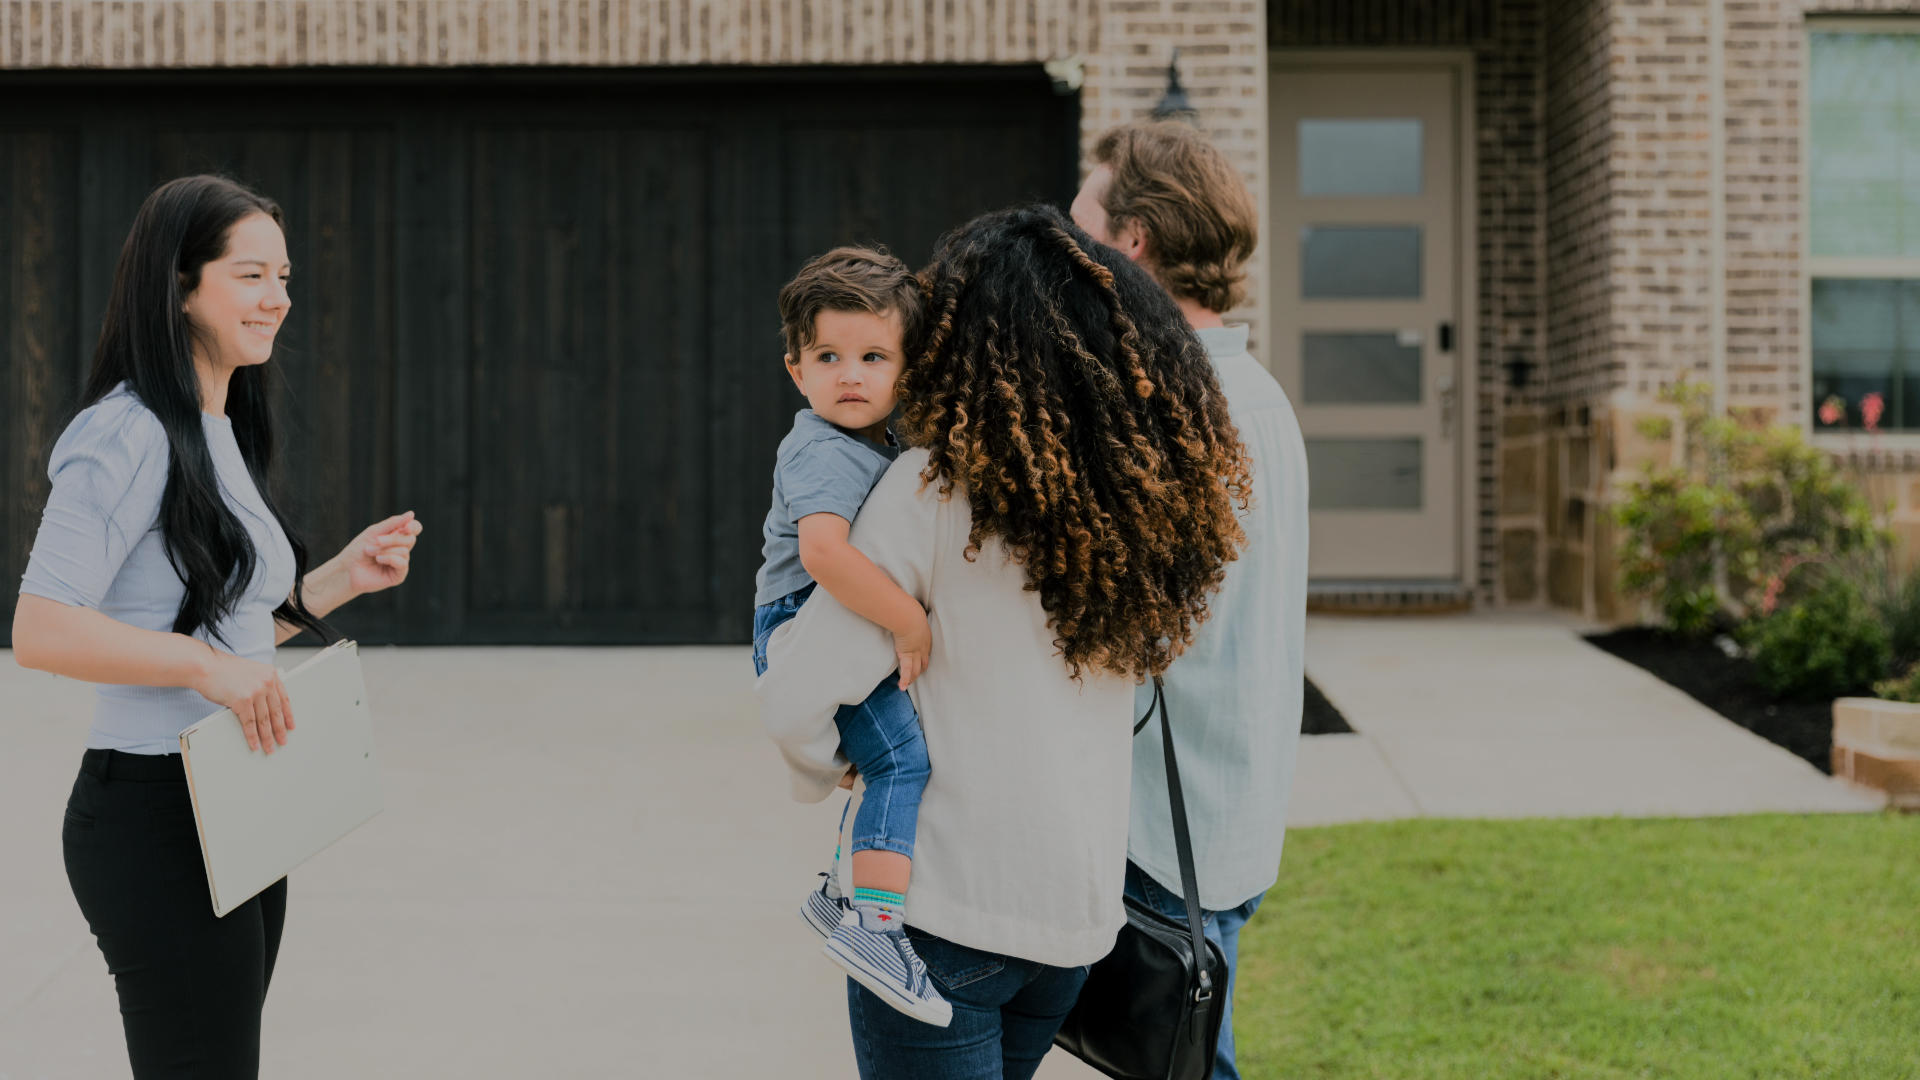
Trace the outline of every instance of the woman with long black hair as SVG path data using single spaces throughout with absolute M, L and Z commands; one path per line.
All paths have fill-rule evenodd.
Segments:
M 212 913 L 177 741 L 178 732 L 221 706 L 234 709 L 252 747 L 269 754 L 294 736 L 295 717 L 273 661 L 275 646 L 303 631 L 332 640 L 324 616 L 355 597 L 404 582 L 420 524 L 409 512 L 369 526 L 335 557 L 309 572 L 306 548 L 287 526 L 267 487 L 274 429 L 263 369 L 289 309 L 289 264 L 280 209 L 270 200 L 225 178 L 195 175 L 164 184 L 143 203 L 123 248 L 82 406 L 51 452 L 50 494 L 16 607 L 12 645 L 20 665 L 100 684 L 86 752 L 64 816 L 63 847 L 70 884 L 114 976 L 135 1077 L 252 1078 L 258 1074 L 261 1010 L 277 952 L 287 903 L 284 879 L 222 919 Z

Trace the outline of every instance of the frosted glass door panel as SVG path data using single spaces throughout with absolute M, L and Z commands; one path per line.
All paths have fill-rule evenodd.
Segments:
M 1421 510 L 1423 502 L 1422 440 L 1415 438 L 1385 439 L 1327 438 L 1306 440 L 1310 481 L 1310 510 Z
M 1418 336 L 1410 340 L 1395 332 L 1311 333 L 1302 334 L 1302 349 L 1304 400 L 1306 404 L 1419 404 L 1421 400 L 1422 349 Z
M 1422 122 L 1417 119 L 1315 119 L 1302 120 L 1299 125 L 1300 194 L 1311 197 L 1415 196 L 1422 192 Z
M 1302 294 L 1303 299 L 1419 299 L 1422 285 L 1422 238 L 1419 226 L 1311 226 L 1301 230 Z

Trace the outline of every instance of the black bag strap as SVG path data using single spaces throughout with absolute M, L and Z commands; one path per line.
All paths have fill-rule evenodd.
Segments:
M 1193 947 L 1199 985 L 1193 997 L 1196 1002 L 1209 1000 L 1213 994 L 1212 975 L 1208 968 L 1208 956 L 1197 897 L 1197 876 L 1173 740 L 1167 714 L 1162 677 L 1154 676 L 1154 702 L 1133 728 L 1136 735 L 1143 730 L 1157 709 L 1161 721 L 1169 798 L 1182 886 L 1182 896 Z

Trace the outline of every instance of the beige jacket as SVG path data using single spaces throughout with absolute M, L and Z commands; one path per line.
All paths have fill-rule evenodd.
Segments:
M 930 666 L 910 690 L 926 736 L 932 772 L 921 806 L 907 919 L 919 929 L 966 946 L 1059 966 L 1087 965 L 1108 953 L 1124 920 L 1122 905 L 1131 769 L 1132 680 L 1090 671 L 1076 684 L 1058 653 L 1038 598 L 997 541 L 989 541 L 973 562 L 964 558 L 971 513 L 962 491 L 945 500 L 918 479 L 928 454 L 910 449 L 881 478 L 853 524 L 852 542 L 927 608 L 934 636 Z M 769 671 L 757 681 L 765 723 L 792 771 L 796 799 L 816 802 L 831 793 L 845 768 L 832 715 L 840 705 L 860 702 L 896 664 L 890 634 L 849 611 L 821 588 L 768 642 Z

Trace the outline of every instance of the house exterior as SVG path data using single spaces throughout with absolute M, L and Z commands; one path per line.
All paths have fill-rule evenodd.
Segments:
M 234 170 L 314 219 L 293 234 L 295 259 L 317 267 L 305 373 L 288 375 L 324 463 L 303 493 L 318 506 L 414 506 L 468 534 L 411 593 L 370 611 L 363 637 L 408 641 L 714 641 L 743 639 L 767 460 L 793 406 L 763 369 L 772 291 L 800 257 L 840 239 L 883 239 L 912 259 L 959 216 L 1025 196 L 1065 200 L 1077 180 L 1076 149 L 1162 99 L 1172 52 L 1199 123 L 1242 171 L 1267 215 L 1243 322 L 1300 411 L 1312 455 L 1315 596 L 1327 608 L 1561 607 L 1607 621 L 1632 617 L 1614 593 L 1610 507 L 1621 482 L 1677 448 L 1639 430 L 1674 380 L 1695 379 L 1754 421 L 1800 424 L 1837 451 L 1869 448 L 1903 538 L 1920 532 L 1920 0 L 42 0 L 0 0 L 0 383 L 3 551 L 22 565 L 40 499 L 49 422 L 73 397 L 124 223 L 152 179 L 197 166 Z M 1877 391 L 1888 405 L 1878 433 L 1860 437 L 1857 401 Z M 1837 394 L 1850 411 L 1829 429 L 1815 407 Z

